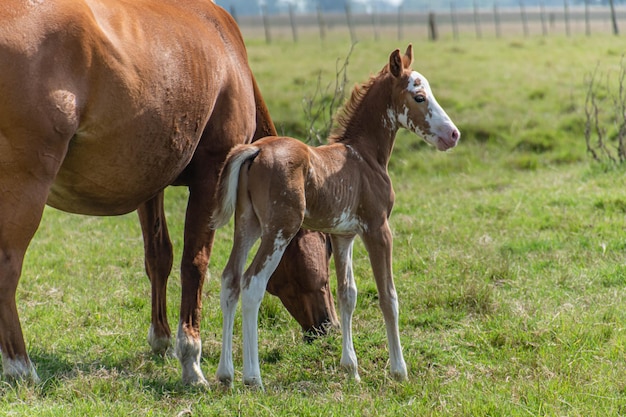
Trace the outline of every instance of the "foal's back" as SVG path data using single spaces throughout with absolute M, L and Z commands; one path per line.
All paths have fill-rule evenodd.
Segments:
M 331 233 L 360 233 L 363 216 L 367 216 L 367 209 L 374 201 L 369 201 L 379 194 L 379 190 L 375 191 L 372 187 L 380 188 L 372 174 L 379 178 L 384 177 L 386 172 L 374 173 L 363 169 L 364 159 L 353 148 L 342 143 L 333 143 L 316 147 L 311 147 L 296 139 L 289 137 L 268 137 L 247 146 L 257 147 L 260 151 L 247 170 L 247 188 L 259 217 L 267 219 L 276 215 L 298 217 L 304 228 Z M 376 203 L 380 205 L 380 199 L 375 198 Z M 284 216 L 281 223 L 286 224 Z

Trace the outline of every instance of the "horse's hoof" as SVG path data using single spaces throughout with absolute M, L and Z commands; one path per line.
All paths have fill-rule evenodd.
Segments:
M 37 384 L 41 382 L 33 365 L 29 360 L 24 361 L 19 359 L 12 360 L 7 358 L 3 358 L 2 362 L 4 374 L 3 375 L 5 379 L 11 382 L 23 382 Z
M 189 367 L 190 368 L 183 367 L 182 380 L 183 384 L 193 386 L 207 386 L 209 385 L 198 365 Z
M 209 386 L 208 381 L 204 378 L 203 374 L 198 376 L 184 376 L 182 379 L 184 385 L 196 387 L 207 387 Z
M 153 354 L 164 357 L 168 355 L 172 355 L 171 350 L 172 345 L 170 337 L 157 337 L 152 326 L 150 326 L 148 334 L 148 342 L 152 350 Z

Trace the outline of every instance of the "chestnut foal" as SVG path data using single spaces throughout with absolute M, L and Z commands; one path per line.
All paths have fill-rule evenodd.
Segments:
M 221 306 L 223 313 L 223 342 L 217 377 L 224 385 L 231 386 L 234 374 L 232 358 L 232 335 L 236 304 L 241 293 L 243 321 L 243 380 L 246 385 L 262 388 L 258 356 L 257 326 L 258 312 L 269 278 L 281 259 L 286 247 L 301 226 L 330 234 L 336 266 L 338 298 L 343 336 L 341 364 L 355 380 L 359 380 L 356 355 L 353 347 L 351 325 L 357 294 L 352 267 L 352 249 L 355 236 L 359 235 L 368 251 L 387 331 L 392 375 L 397 381 L 407 379 L 407 370 L 401 348 L 398 325 L 398 302 L 392 275 L 392 236 L 388 221 L 394 201 L 394 193 L 387 169 L 397 130 L 402 127 L 421 136 L 442 151 L 453 148 L 460 138 L 460 132 L 437 102 L 425 77 L 411 69 L 413 52 L 410 44 L 403 57 L 397 49 L 390 55 L 388 65 L 364 85 L 355 89 L 338 120 L 339 126 L 332 134 L 327 145 L 312 148 L 295 139 L 286 137 L 268 137 L 251 144 L 237 146 L 231 151 L 221 172 L 217 190 L 217 206 L 213 213 L 211 228 L 224 226 L 235 211 L 235 227 L 233 248 L 222 277 Z M 249 268 L 244 272 L 247 256 L 258 237 L 262 240 Z

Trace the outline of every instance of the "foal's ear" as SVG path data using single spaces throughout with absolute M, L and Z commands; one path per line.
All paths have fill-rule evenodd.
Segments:
M 409 44 L 403 57 L 403 62 L 404 68 L 409 68 L 412 66 L 413 62 L 413 49 L 412 44 Z
M 400 53 L 399 49 L 397 49 L 391 53 L 389 60 L 389 69 L 391 73 L 394 77 L 398 77 L 402 74 L 403 70 L 403 62 Z

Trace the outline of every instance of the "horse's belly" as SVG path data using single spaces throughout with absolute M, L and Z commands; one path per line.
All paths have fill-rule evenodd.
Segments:
M 77 140 L 72 142 L 69 151 L 51 188 L 47 201 L 48 205 L 67 212 L 91 215 L 116 215 L 130 212 L 174 181 L 191 159 L 199 138 L 195 138 L 184 140 L 157 140 L 113 142 L 106 146 Z

